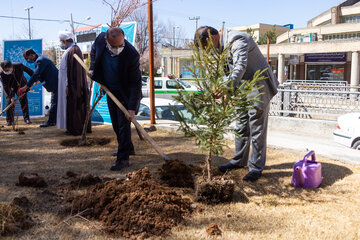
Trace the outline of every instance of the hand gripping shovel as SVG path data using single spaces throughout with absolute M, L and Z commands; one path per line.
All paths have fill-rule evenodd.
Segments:
M 131 122 L 135 125 L 136 128 L 145 138 L 152 146 L 156 151 L 158 154 L 164 158 L 164 160 L 169 160 L 169 158 L 160 148 L 156 143 L 150 136 L 142 127 L 136 120 L 135 118 L 131 118 Z M 100 86 L 108 95 L 120 109 L 126 116 L 130 116 L 129 112 L 127 110 L 118 100 L 109 90 L 107 87 L 99 83 L 98 83 Z M 74 53 L 74 57 L 80 64 L 85 70 L 88 76 L 89 76 L 89 70 L 87 66 L 85 64 L 80 58 L 80 57 L 75 54 Z
M 15 105 L 17 101 L 18 101 L 27 94 L 27 92 L 32 88 L 38 84 L 37 82 L 36 84 L 34 84 L 30 89 L 29 87 L 28 91 L 24 93 L 19 96 L 17 96 L 19 97 L 15 99 L 14 102 L 10 103 L 0 114 L 0 116 L 5 113 L 8 109 Z

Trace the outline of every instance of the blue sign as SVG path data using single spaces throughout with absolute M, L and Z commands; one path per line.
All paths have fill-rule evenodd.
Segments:
M 323 53 L 309 54 L 305 54 L 305 62 L 342 62 L 346 62 L 346 53 L 340 52 L 338 53 Z
M 105 94 L 98 103 L 92 113 L 91 117 L 91 121 L 95 123 L 111 123 L 110 114 L 108 110 L 107 99 L 106 94 Z M 131 43 L 132 44 L 134 44 L 135 40 L 136 32 L 136 22 L 128 22 L 120 25 L 120 28 L 124 31 L 125 35 L 125 39 Z M 96 94 L 100 89 L 99 85 L 95 82 L 94 85 L 92 93 L 92 105 L 95 103 L 96 99 Z M 106 24 L 101 26 L 101 31 L 104 32 L 109 28 Z
M 8 60 L 12 62 L 20 62 L 30 68 L 34 70 L 35 68 L 35 64 L 30 64 L 26 62 L 22 55 L 23 51 L 28 48 L 32 49 L 37 53 L 42 53 L 42 39 L 38 40 L 24 40 L 8 41 L 4 41 L 4 60 Z M 33 117 L 39 116 L 43 116 L 43 89 L 41 84 L 40 84 L 33 87 L 27 94 L 29 110 L 29 115 Z M 18 101 L 15 105 L 15 117 L 22 115 L 21 107 Z M 6 100 L 3 92 L 2 110 L 4 110 L 6 106 Z M 31 77 L 24 72 L 26 78 L 28 81 Z M 6 116 L 4 113 L 2 116 Z

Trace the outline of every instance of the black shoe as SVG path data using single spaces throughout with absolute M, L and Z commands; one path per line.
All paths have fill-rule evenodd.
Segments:
M 252 182 L 257 180 L 261 177 L 262 173 L 263 172 L 255 171 L 250 171 L 248 174 L 243 177 L 243 181 L 252 181 Z
M 235 169 L 243 168 L 243 166 L 238 166 L 231 163 L 225 163 L 227 164 L 219 165 L 218 168 L 219 170 L 224 173 L 227 171 L 229 171 Z
M 110 170 L 113 171 L 119 171 L 127 167 L 129 167 L 129 161 L 127 160 L 125 161 L 117 161 L 111 166 Z
M 131 151 L 130 151 L 129 155 L 136 155 L 134 150 L 133 150 Z M 117 152 L 113 152 L 112 155 L 113 156 L 117 156 Z
M 10 122 L 6 122 L 6 126 L 11 126 L 13 124 Z
M 46 127 L 55 126 L 55 123 L 51 123 L 47 122 L 45 123 L 40 125 L 40 127 Z
M 32 122 L 28 119 L 26 119 L 25 122 L 27 124 L 32 124 Z

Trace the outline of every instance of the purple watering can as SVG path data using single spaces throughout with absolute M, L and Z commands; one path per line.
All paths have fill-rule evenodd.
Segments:
M 309 153 L 305 155 L 304 159 L 299 161 L 294 164 L 293 169 L 292 183 L 295 187 L 310 188 L 315 188 L 319 186 L 321 184 L 322 180 L 321 163 L 315 161 L 315 153 L 314 151 L 310 151 Z M 311 156 L 311 160 L 307 159 Z

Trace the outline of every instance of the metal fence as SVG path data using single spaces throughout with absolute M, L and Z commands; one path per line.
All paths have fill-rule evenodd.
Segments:
M 281 85 L 278 90 L 278 94 L 272 99 L 270 109 L 270 114 L 274 116 L 279 116 L 314 119 L 332 120 L 336 120 L 340 115 L 352 112 L 360 112 L 360 87 L 340 86 L 330 86 L 322 84 L 310 84 L 295 83 Z

